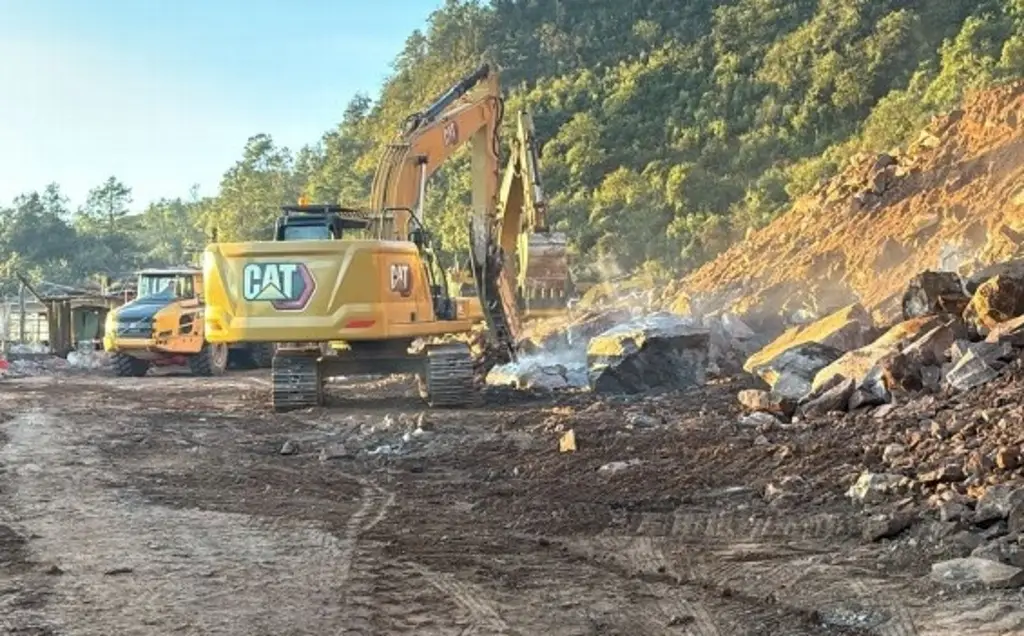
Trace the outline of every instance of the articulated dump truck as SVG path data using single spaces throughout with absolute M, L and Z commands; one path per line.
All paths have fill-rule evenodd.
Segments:
M 230 361 L 253 367 L 270 368 L 275 348 L 274 343 L 233 343 L 229 345 L 208 342 L 205 336 L 202 270 L 195 268 L 144 269 L 137 274 L 137 298 L 108 313 L 104 338 L 104 350 L 113 353 L 114 372 L 121 377 L 140 377 L 146 375 L 151 367 L 186 366 L 197 376 L 212 376 L 224 373 Z

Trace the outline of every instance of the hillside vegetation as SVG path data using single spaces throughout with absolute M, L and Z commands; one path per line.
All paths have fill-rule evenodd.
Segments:
M 379 95 L 354 97 L 335 128 L 310 145 L 294 151 L 278 146 L 269 134 L 256 134 L 246 142 L 239 160 L 225 171 L 218 196 L 155 202 L 139 217 L 126 219 L 131 189 L 114 178 L 97 188 L 82 211 L 69 211 L 56 184 L 43 193 L 28 193 L 3 212 L 0 245 L 5 258 L 36 277 L 70 284 L 95 271 L 121 272 L 137 265 L 180 262 L 215 234 L 220 240 L 263 237 L 281 205 L 305 191 L 314 199 L 364 205 L 378 155 L 405 119 L 482 61 L 498 64 L 507 93 L 506 114 L 528 104 L 534 113 L 554 222 L 571 236 L 577 271 L 587 277 L 641 270 L 658 280 L 703 264 L 754 228 L 761 227 L 861 150 L 885 150 L 904 142 L 935 114 L 956 106 L 966 92 L 1024 75 L 1024 0 L 492 0 L 488 2 L 449 0 L 431 18 L 427 27 L 410 35 Z M 465 249 L 469 183 L 468 158 L 462 154 L 433 177 L 428 194 L 428 214 L 450 255 Z M 506 133 L 515 119 L 507 115 Z

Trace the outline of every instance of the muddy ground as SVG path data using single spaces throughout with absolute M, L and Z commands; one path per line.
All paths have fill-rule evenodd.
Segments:
M 267 407 L 268 378 L 264 372 L 238 372 L 214 379 L 169 376 L 124 380 L 94 372 L 5 380 L 0 390 L 0 626 L 5 634 L 41 635 L 202 634 L 260 635 L 385 634 L 573 635 L 1024 634 L 1024 602 L 1019 591 L 945 590 L 927 580 L 930 563 L 950 555 L 924 522 L 891 539 L 870 541 L 872 519 L 843 495 L 858 473 L 851 433 L 823 428 L 767 434 L 736 426 L 735 382 L 678 395 L 601 401 L 585 394 L 527 395 L 490 389 L 490 408 L 425 412 L 404 379 L 349 381 L 332 385 L 332 407 L 311 412 L 272 414 Z M 578 451 L 559 454 L 558 437 L 568 427 L 576 432 Z

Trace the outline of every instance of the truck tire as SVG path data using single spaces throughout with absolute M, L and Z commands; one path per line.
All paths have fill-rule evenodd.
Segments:
M 254 365 L 258 368 L 271 368 L 276 348 L 276 343 L 250 343 L 250 355 Z
M 197 376 L 208 377 L 220 375 L 224 372 L 227 366 L 228 356 L 228 348 L 226 344 L 220 343 L 216 344 L 207 342 L 204 342 L 202 349 L 196 354 L 189 356 L 188 360 L 188 364 L 193 375 Z
M 115 373 L 118 377 L 140 377 L 145 376 L 150 367 L 150 361 L 141 359 L 120 352 L 113 355 L 113 366 Z

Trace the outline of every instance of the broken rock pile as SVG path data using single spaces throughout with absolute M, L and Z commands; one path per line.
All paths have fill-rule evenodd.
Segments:
M 763 395 L 748 392 L 740 398 L 746 408 L 779 414 L 779 405 L 797 403 L 794 409 L 780 409 L 806 417 L 878 407 L 917 393 L 941 394 L 973 390 L 997 378 L 1007 365 L 1020 357 L 1024 345 L 1024 276 L 998 274 L 976 285 L 972 296 L 967 293 L 968 285 L 955 272 L 926 272 L 911 279 L 902 298 L 903 319 L 880 333 L 863 307 L 854 303 L 814 323 L 791 329 L 748 359 L 743 368 L 763 379 L 768 386 Z
M 736 358 L 737 352 L 756 349 L 756 335 L 740 321 L 727 315 L 705 319 L 704 326 L 693 319 L 660 312 L 632 319 L 627 312 L 614 311 L 588 314 L 566 325 L 564 329 L 550 331 L 535 339 L 527 354 L 514 363 L 495 367 L 486 378 L 489 384 L 511 385 L 524 389 L 555 390 L 569 388 L 587 388 L 600 393 L 638 393 L 654 390 L 676 390 L 704 384 L 707 378 L 710 355 L 725 363 Z
M 517 362 L 496 366 L 486 375 L 486 383 L 494 385 L 513 386 L 520 389 L 555 390 L 569 388 L 582 388 L 588 386 L 586 349 L 591 339 L 630 319 L 630 311 L 620 310 L 588 311 L 578 316 L 541 321 L 530 325 L 520 346 L 521 356 Z
M 868 507 L 899 501 L 920 501 L 959 554 L 955 560 L 935 564 L 932 578 L 941 583 L 1012 587 L 1024 585 L 1024 400 L 1024 277 L 1001 273 L 973 285 L 951 272 L 929 272 L 911 280 L 903 297 L 904 318 L 879 333 L 856 306 L 847 307 L 813 324 L 788 332 L 749 359 L 746 366 L 766 383 L 766 388 L 740 391 L 737 399 L 748 413 L 740 422 L 766 427 L 785 423 L 856 431 L 863 445 L 849 449 L 865 470 L 849 489 L 848 496 Z

